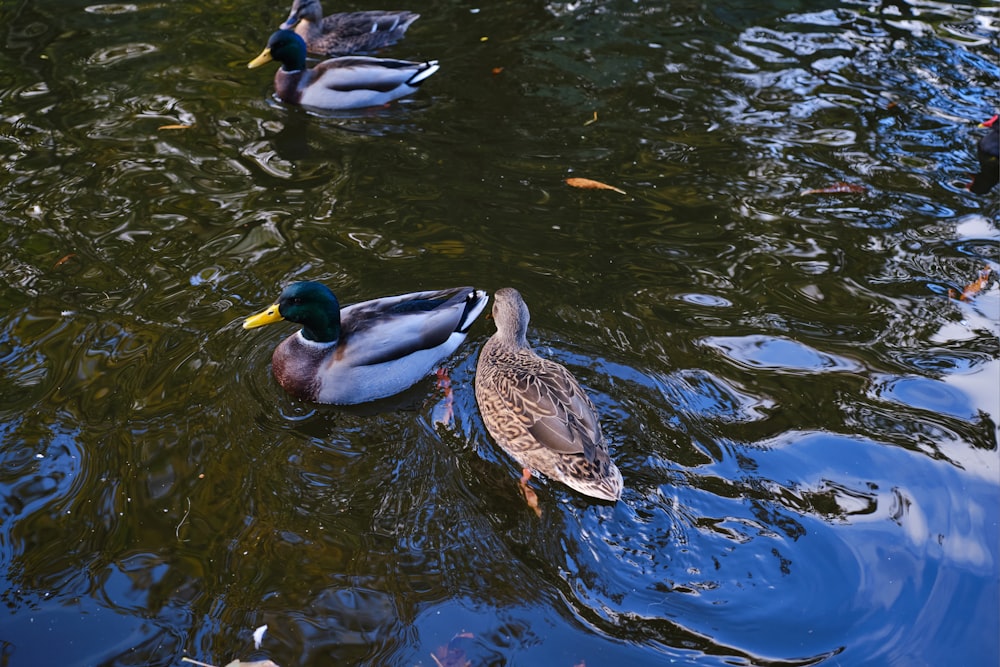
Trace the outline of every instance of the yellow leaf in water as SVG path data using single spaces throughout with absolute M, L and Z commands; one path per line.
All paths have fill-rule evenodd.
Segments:
M 169 124 L 157 127 L 158 130 L 179 130 L 188 129 L 194 126 L 193 125 L 183 124 Z
M 594 180 L 586 178 L 568 178 L 564 181 L 569 185 L 573 187 L 585 189 L 598 189 L 611 190 L 623 195 L 626 195 L 625 191 L 613 186 Z

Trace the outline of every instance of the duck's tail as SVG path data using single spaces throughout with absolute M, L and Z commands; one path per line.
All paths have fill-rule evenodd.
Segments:
M 466 298 L 466 305 L 459 324 L 456 331 L 463 334 L 467 333 L 472 324 L 485 308 L 489 300 L 489 295 L 485 290 L 472 289 Z

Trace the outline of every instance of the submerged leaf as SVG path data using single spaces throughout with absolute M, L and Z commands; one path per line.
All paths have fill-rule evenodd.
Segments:
M 802 195 L 821 194 L 861 193 L 865 192 L 865 187 L 860 185 L 845 183 L 847 182 L 838 182 L 826 187 L 817 189 L 810 189 L 803 192 Z
M 626 192 L 616 187 L 594 180 L 586 178 L 568 178 L 564 181 L 569 185 L 573 187 L 585 189 L 598 189 L 611 190 L 626 196 Z
M 437 667 L 468 667 L 472 664 L 467 658 L 465 650 L 460 646 L 456 640 L 463 639 L 474 639 L 474 634 L 464 631 L 457 634 L 445 645 L 440 646 L 430 655 Z

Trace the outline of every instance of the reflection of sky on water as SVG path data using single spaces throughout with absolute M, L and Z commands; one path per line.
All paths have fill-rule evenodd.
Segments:
M 214 663 L 270 657 L 280 664 L 431 665 L 438 649 L 460 651 L 475 664 L 994 664 L 997 656 L 998 565 L 998 292 L 995 280 L 969 302 L 948 298 L 996 260 L 995 202 L 964 191 L 978 122 L 996 111 L 998 13 L 993 8 L 918 2 L 812 9 L 802 3 L 697 5 L 595 1 L 467 7 L 445 3 L 426 11 L 394 55 L 440 57 L 444 70 L 408 102 L 360 114 L 312 114 L 274 102 L 269 74 L 245 70 L 277 18 L 272 5 L 58 5 L 45 0 L 15 7 L 0 55 L 0 218 L 8 234 L 0 245 L 4 308 L 0 316 L 0 548 L 7 613 L 0 618 L 0 648 L 11 664 L 177 664 L 183 654 Z M 526 511 L 515 482 L 521 471 L 485 436 L 471 392 L 477 349 L 493 327 L 484 317 L 450 365 L 453 395 L 447 399 L 430 380 L 383 404 L 347 410 L 291 402 L 269 375 L 270 350 L 292 327 L 248 335 L 238 325 L 292 279 L 329 281 L 349 300 L 454 282 L 520 287 L 533 310 L 530 337 L 540 352 L 569 366 L 592 395 L 627 487 L 622 504 L 594 505 L 545 480 L 536 480 L 543 516 Z M 563 188 L 569 174 L 621 184 L 628 197 Z M 861 191 L 803 195 L 841 181 Z M 252 654 L 250 633 L 266 622 L 262 651 Z M 454 422 L 437 423 L 451 399 Z

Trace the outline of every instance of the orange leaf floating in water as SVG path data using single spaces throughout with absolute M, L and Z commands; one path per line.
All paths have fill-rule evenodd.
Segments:
M 802 195 L 823 194 L 859 193 L 865 192 L 864 186 L 842 182 L 838 182 L 826 187 L 817 189 L 810 189 L 803 192 Z
M 76 253 L 69 253 L 57 261 L 53 266 L 54 269 L 64 264 L 68 261 L 75 257 L 76 257 Z
M 497 75 L 503 72 L 504 68 L 505 67 L 499 66 L 492 69 L 492 75 Z
M 992 269 L 987 266 L 981 270 L 978 279 L 967 285 L 959 296 L 954 289 L 949 289 L 949 297 L 957 299 L 961 301 L 969 301 L 986 287 L 992 275 Z
M 598 114 L 596 110 L 593 113 L 593 117 L 589 120 L 584 122 L 584 126 L 587 126 L 591 124 L 596 122 L 598 119 Z
M 190 129 L 194 125 L 182 124 L 170 124 L 166 125 L 162 125 L 157 128 L 159 130 L 179 130 Z
M 564 181 L 569 185 L 573 187 L 585 189 L 598 189 L 611 190 L 623 195 L 626 195 L 625 191 L 613 186 L 594 180 L 586 178 L 568 178 Z

